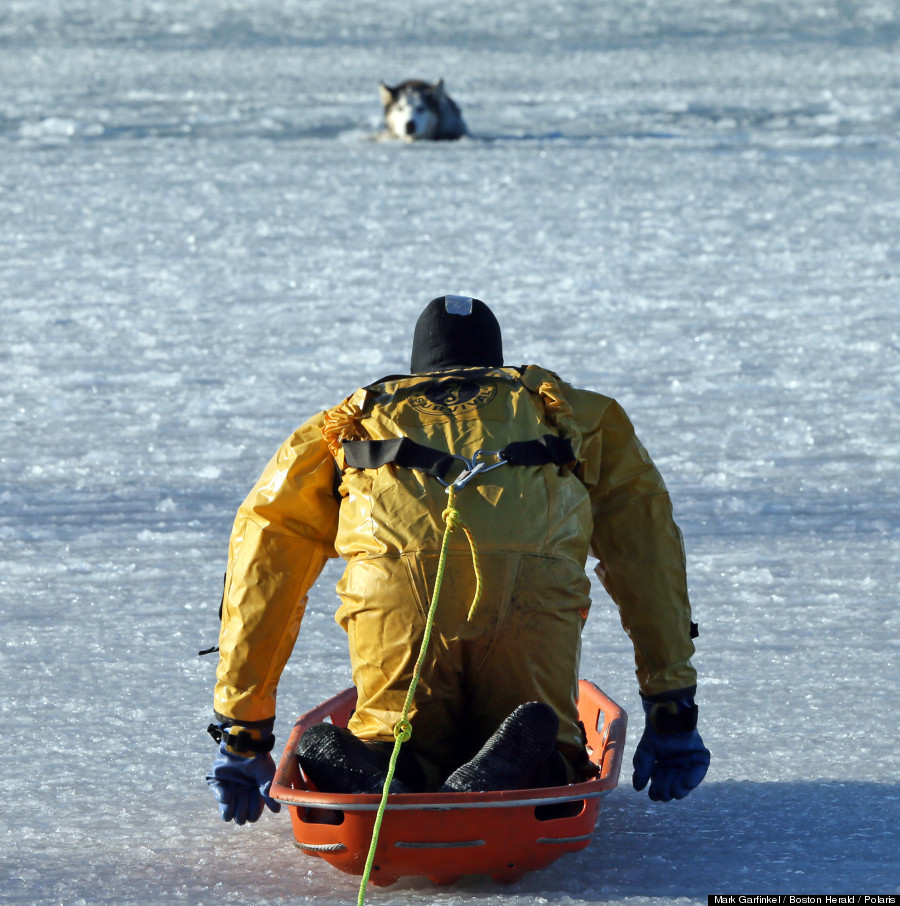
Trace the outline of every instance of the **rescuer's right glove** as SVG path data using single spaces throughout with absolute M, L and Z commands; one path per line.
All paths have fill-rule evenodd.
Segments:
M 696 728 L 698 711 L 691 689 L 674 696 L 670 693 L 651 699 L 642 695 L 642 702 L 645 713 L 645 728 L 633 758 L 633 787 L 640 792 L 650 781 L 649 798 L 657 802 L 683 798 L 703 781 L 710 763 L 710 751 L 706 749 Z

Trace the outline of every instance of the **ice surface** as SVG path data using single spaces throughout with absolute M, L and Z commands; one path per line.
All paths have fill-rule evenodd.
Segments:
M 704 902 L 708 893 L 881 893 L 900 890 L 898 515 L 900 436 L 898 9 L 893 0 L 701 2 L 697 0 L 502 4 L 285 0 L 9 0 L 0 11 L 0 403 L 0 513 L 4 767 L 0 781 L 0 900 L 4 903 L 354 903 L 356 882 L 295 851 L 285 813 L 241 829 L 221 822 L 205 784 L 214 662 L 195 653 L 213 642 L 228 531 L 236 507 L 277 445 L 299 422 L 371 378 L 406 368 L 412 319 L 431 297 L 451 291 L 488 300 L 504 325 L 508 362 L 540 361 L 573 382 L 618 397 L 668 480 L 685 538 L 699 642 L 701 728 L 714 756 L 707 782 L 682 803 L 658 806 L 623 783 L 606 801 L 592 846 L 506 888 L 476 877 L 440 890 L 417 880 L 370 893 L 370 903 L 533 904 Z M 333 620 L 335 564 L 316 586 L 296 652 L 281 685 L 278 735 L 283 741 L 295 715 L 348 683 L 345 642 Z M 379 122 L 377 82 L 443 77 L 475 136 L 469 141 L 412 147 L 367 141 Z M 598 586 L 582 669 L 633 714 L 640 713 L 629 644 Z

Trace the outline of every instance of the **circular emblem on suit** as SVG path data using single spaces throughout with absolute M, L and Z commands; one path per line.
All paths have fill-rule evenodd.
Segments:
M 490 402 L 496 395 L 497 389 L 494 383 L 481 383 L 470 379 L 451 378 L 444 380 L 431 381 L 420 388 L 410 397 L 410 404 L 420 412 L 435 415 L 450 415 L 457 417 L 478 409 Z

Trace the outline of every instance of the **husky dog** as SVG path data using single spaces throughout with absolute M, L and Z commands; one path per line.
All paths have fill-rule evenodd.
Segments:
M 381 138 L 398 138 L 405 141 L 426 140 L 455 140 L 469 134 L 459 108 L 446 92 L 442 79 L 433 84 L 418 80 L 409 80 L 391 88 L 383 82 L 378 82 L 384 113 L 386 129 Z

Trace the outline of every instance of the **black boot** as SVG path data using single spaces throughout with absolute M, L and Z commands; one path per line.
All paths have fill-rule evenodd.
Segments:
M 349 731 L 326 722 L 309 727 L 303 734 L 296 750 L 302 769 L 320 791 L 345 794 L 382 793 L 388 770 L 393 744 L 376 742 L 364 742 Z M 414 754 L 402 748 L 389 791 L 392 794 L 423 791 L 425 787 L 425 775 Z
M 538 702 L 531 702 L 519 706 L 507 717 L 474 758 L 457 769 L 444 783 L 438 792 L 472 792 L 523 789 L 559 783 L 560 769 L 564 778 L 565 770 L 556 746 L 559 723 L 556 713 L 548 705 Z
M 381 750 L 357 738 L 349 731 L 329 723 L 320 723 L 312 726 L 303 733 L 297 748 L 300 764 L 304 772 L 320 791 L 345 794 L 381 793 L 387 776 L 389 757 Z M 402 782 L 395 778 L 390 789 L 391 794 L 409 792 Z

